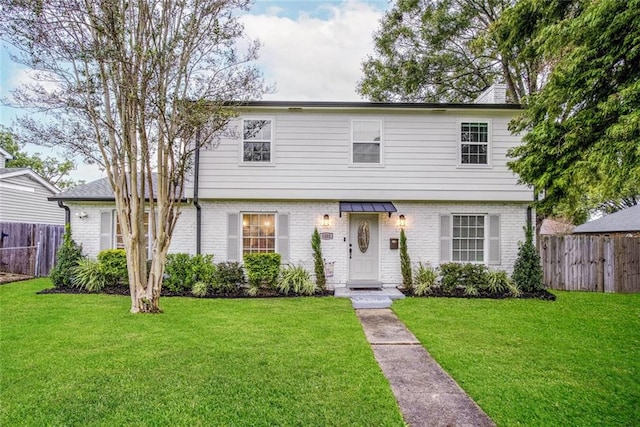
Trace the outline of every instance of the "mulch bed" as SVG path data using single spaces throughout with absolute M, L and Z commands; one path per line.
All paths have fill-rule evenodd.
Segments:
M 0 284 L 3 284 L 31 279 L 34 277 L 32 276 L 24 275 L 5 272 L 0 272 Z
M 261 289 L 256 296 L 249 296 L 246 292 L 228 293 L 221 293 L 211 294 L 201 297 L 197 297 L 189 292 L 185 292 L 179 293 L 162 290 L 161 297 L 180 297 L 203 298 L 272 298 L 295 297 L 299 295 L 285 295 L 269 289 Z M 39 291 L 38 294 L 100 294 L 121 295 L 130 296 L 129 288 L 124 286 L 107 286 L 100 292 L 91 292 L 78 288 L 52 288 Z M 333 296 L 333 291 L 328 290 L 312 295 L 316 297 Z
M 478 295 L 469 295 L 465 294 L 464 288 L 456 288 L 451 291 L 445 291 L 441 289 L 435 289 L 429 294 L 421 297 L 430 298 L 428 297 L 449 298 L 460 298 L 475 299 L 479 298 L 488 299 L 499 299 L 516 298 L 508 293 L 495 293 L 479 292 Z M 552 301 L 556 301 L 556 296 L 547 290 L 546 289 L 535 292 L 521 292 L 517 299 L 536 299 Z M 400 289 L 406 296 L 412 296 L 403 289 Z

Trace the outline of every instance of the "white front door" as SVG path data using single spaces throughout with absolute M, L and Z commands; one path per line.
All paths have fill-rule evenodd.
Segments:
M 350 281 L 378 281 L 378 273 L 379 253 L 378 242 L 379 238 L 378 233 L 378 214 L 350 214 L 349 253 L 349 277 Z

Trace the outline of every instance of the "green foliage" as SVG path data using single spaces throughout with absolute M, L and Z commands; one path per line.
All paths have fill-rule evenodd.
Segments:
M 543 273 L 540 258 L 537 250 L 533 242 L 533 229 L 530 223 L 525 228 L 525 241 L 519 243 L 519 249 L 512 276 L 513 280 L 520 290 L 527 292 L 534 292 L 544 289 L 543 278 Z
M 415 270 L 413 285 L 413 294 L 417 296 L 422 296 L 430 294 L 435 288 L 439 287 L 438 278 L 438 270 L 428 265 L 425 265 L 419 262 Z
M 509 290 L 509 287 L 511 280 L 506 272 L 501 270 L 489 270 L 487 273 L 486 290 L 492 293 L 501 293 Z
M 78 261 L 76 266 L 73 270 L 73 285 L 91 292 L 100 292 L 106 285 L 111 284 L 112 277 L 106 272 L 104 266 L 100 261 L 89 258 L 83 258 Z
M 81 259 L 83 259 L 82 249 L 81 245 L 77 245 L 71 236 L 70 224 L 65 226 L 65 232 L 61 246 L 58 250 L 56 263 L 50 272 L 50 276 L 49 276 L 55 287 L 60 288 L 69 288 L 73 286 L 73 270 Z
M 528 100 L 523 114 L 512 126 L 512 130 L 528 132 L 523 137 L 524 144 L 512 149 L 508 154 L 515 159 L 508 164 L 522 181 L 545 193 L 545 197 L 535 206 L 540 214 L 564 216 L 578 223 L 586 219 L 588 211 L 610 200 L 618 200 L 638 195 L 640 186 L 640 152 L 637 147 L 640 136 L 640 55 L 637 36 L 640 25 L 640 0 L 621 1 L 617 0 L 550 2 L 539 0 L 520 0 L 513 22 L 529 19 L 531 10 L 538 10 L 548 16 L 548 24 L 539 30 L 531 33 L 537 55 L 554 64 L 545 87 Z M 512 33 L 516 34 L 523 29 L 513 26 Z
M 380 29 L 374 34 L 375 53 L 367 58 L 362 65 L 364 77 L 358 84 L 357 91 L 363 96 L 374 101 L 470 102 L 487 87 L 504 79 L 508 86 L 511 97 L 515 102 L 536 89 L 540 68 L 534 57 L 520 55 L 519 46 L 508 49 L 498 47 L 490 30 L 505 8 L 511 3 L 503 0 L 486 0 L 479 2 L 448 0 L 424 1 L 399 1 L 382 17 Z
M 404 229 L 401 229 L 400 234 L 399 244 L 400 262 L 401 271 L 403 280 L 403 286 L 406 291 L 410 293 L 414 293 L 413 284 L 411 262 L 408 252 L 407 245 L 407 241 Z
M 236 292 L 239 287 L 243 286 L 246 282 L 243 269 L 241 264 L 236 262 L 224 262 L 217 264 L 216 269 L 215 279 L 212 284 L 212 290 L 217 293 L 227 293 Z
M 197 281 L 199 282 L 195 282 L 193 286 L 191 291 L 193 295 L 199 297 L 203 297 L 207 295 L 209 288 L 209 284 L 206 283 L 201 281 Z
M 318 288 L 311 278 L 310 274 L 301 266 L 290 265 L 283 268 L 280 273 L 275 287 L 282 293 L 286 295 L 292 293 L 296 295 L 313 295 Z
M 97 260 L 101 263 L 103 270 L 107 277 L 108 284 L 113 285 L 124 283 L 128 283 L 128 271 L 125 249 L 107 249 L 109 250 L 104 250 L 98 253 Z
M 487 287 L 488 280 L 487 273 L 487 268 L 484 264 L 458 263 L 446 263 L 439 266 L 442 277 L 441 282 L 442 288 L 446 291 L 451 291 L 457 287 L 463 288 L 466 290 L 470 288 L 477 288 L 482 289 Z
M 321 239 L 317 228 L 314 228 L 314 231 L 312 235 L 311 244 L 313 252 L 314 262 L 314 267 L 316 279 L 316 285 L 319 290 L 326 290 L 326 279 L 325 274 L 324 261 L 322 253 L 321 243 Z
M 185 253 L 167 254 L 167 262 L 165 268 L 165 277 L 163 281 L 163 285 L 167 290 L 177 293 L 190 292 L 196 282 L 203 282 L 207 284 L 213 284 L 216 279 L 216 269 L 213 263 L 213 255 L 198 255 L 192 256 Z
M 69 174 L 75 169 L 75 164 L 70 160 L 59 160 L 53 157 L 42 158 L 41 152 L 31 155 L 21 150 L 24 145 L 16 142 L 14 136 L 8 132 L 0 132 L 0 147 L 14 157 L 6 162 L 6 167 L 17 168 L 29 168 L 59 188 L 66 189 L 75 186 L 76 182 L 68 178 Z
M 265 286 L 271 288 L 275 285 L 280 270 L 281 258 L 280 254 L 274 253 L 253 253 L 244 255 L 244 264 L 247 274 L 250 287 L 255 289 Z

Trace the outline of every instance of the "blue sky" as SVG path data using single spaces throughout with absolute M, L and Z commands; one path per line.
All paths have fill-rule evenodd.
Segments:
M 360 65 L 367 55 L 373 52 L 372 34 L 379 27 L 379 20 L 391 6 L 387 0 L 299 0 L 295 1 L 267 0 L 256 0 L 250 11 L 242 17 L 246 33 L 250 38 L 260 40 L 262 47 L 257 65 L 263 72 L 267 82 L 275 86 L 277 92 L 266 95 L 263 99 L 280 100 L 354 101 L 362 99 L 355 92 L 356 83 L 361 77 Z M 0 98 L 6 98 L 16 83 L 26 78 L 26 70 L 10 61 L 6 45 L 0 44 Z M 81 159 L 76 159 L 78 167 L 72 177 L 89 181 L 100 178 L 103 174 L 94 166 L 84 166 Z M 2 105 L 0 109 L 0 125 L 11 126 L 16 116 L 25 112 Z M 26 151 L 57 155 L 61 154 L 42 147 L 31 146 Z

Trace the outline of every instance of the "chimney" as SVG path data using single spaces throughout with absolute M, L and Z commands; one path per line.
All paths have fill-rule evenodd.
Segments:
M 493 84 L 480 94 L 474 101 L 475 104 L 503 104 L 507 103 L 506 96 L 506 92 L 507 88 L 506 84 Z

